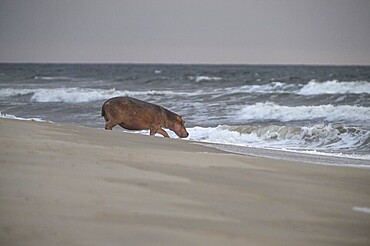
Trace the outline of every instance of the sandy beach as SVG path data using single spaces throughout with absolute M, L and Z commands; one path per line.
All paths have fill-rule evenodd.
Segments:
M 329 166 L 232 154 L 184 140 L 159 138 L 113 131 L 37 122 L 0 119 L 0 245 L 246 245 L 370 245 L 370 169 Z

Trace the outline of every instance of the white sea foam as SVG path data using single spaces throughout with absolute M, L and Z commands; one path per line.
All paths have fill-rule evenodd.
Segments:
M 303 95 L 334 94 L 357 93 L 370 93 L 370 83 L 366 81 L 342 82 L 335 81 L 318 82 L 314 80 L 305 85 L 301 84 L 297 85 L 280 82 L 273 82 L 261 85 L 247 85 L 235 87 L 219 88 L 212 91 L 206 90 L 200 90 L 192 92 L 160 91 L 153 90 L 145 91 L 133 91 L 123 90 L 123 91 L 112 89 L 107 90 L 103 89 L 81 88 L 70 87 L 64 88 L 39 88 L 35 89 L 15 88 L 6 88 L 0 89 L 0 97 L 8 97 L 32 94 L 32 100 L 39 102 L 64 102 L 75 103 L 102 100 L 114 96 L 134 96 L 157 95 L 186 95 L 190 96 L 207 94 L 208 95 L 221 95 L 237 93 L 259 93 L 263 94 L 274 93 L 289 93 Z M 198 82 L 203 81 L 221 80 L 222 78 L 218 77 L 199 76 L 191 78 Z M 61 79 L 68 79 L 65 77 L 39 77 L 46 80 Z
M 280 105 L 271 102 L 257 103 L 253 105 L 246 105 L 235 114 L 241 119 L 249 121 L 266 121 L 275 120 L 284 122 L 298 120 L 305 120 L 320 119 L 337 122 L 342 120 L 357 121 L 361 121 L 363 122 L 370 121 L 370 108 L 367 107 L 343 105 L 337 106 L 330 105 L 310 106 L 297 106 L 293 107 Z
M 350 159 L 363 160 L 367 161 L 370 160 L 370 154 L 365 154 L 361 155 L 355 154 L 346 154 L 339 152 L 323 152 L 315 150 L 297 150 L 282 148 L 278 150 L 282 150 L 287 152 L 300 153 L 305 154 L 331 157 L 346 158 Z M 363 168 L 370 169 L 370 162 L 367 164 L 353 164 L 353 163 L 345 165 L 344 166 L 355 166 Z M 338 166 L 342 166 L 344 165 L 342 164 L 333 164 Z M 274 149 L 275 148 L 270 148 L 272 149 Z M 269 148 L 265 148 L 268 149 L 270 149 Z M 326 164 L 328 163 L 323 163 Z
M 58 102 L 77 103 L 94 101 L 107 99 L 107 98 L 111 97 L 127 95 L 126 92 L 117 91 L 114 89 L 109 90 L 97 89 L 68 88 L 57 88 L 55 89 L 36 89 L 33 94 L 31 98 L 32 101 L 41 102 Z
M 355 94 L 366 93 L 370 94 L 370 82 L 364 81 L 356 81 L 344 82 L 340 82 L 336 80 L 323 82 L 319 82 L 315 80 L 311 81 L 296 92 L 297 94 L 306 95 L 329 94 L 344 94 L 351 93 Z
M 342 149 L 347 150 L 361 147 L 369 141 L 370 137 L 370 132 L 365 130 L 338 125 L 328 124 L 329 125 L 320 124 L 307 127 L 291 127 L 271 125 L 263 126 L 254 126 L 250 125 L 238 126 L 231 126 L 221 125 L 217 127 L 194 127 L 188 129 L 190 140 L 214 143 L 228 144 L 244 146 L 257 147 L 288 148 L 296 150 L 338 150 Z
M 361 207 L 355 206 L 351 209 L 358 212 L 366 213 L 370 214 L 370 208 L 368 207 Z
M 5 97 L 19 96 L 26 95 L 32 93 L 34 93 L 34 90 L 30 89 L 20 89 L 6 88 L 2 88 L 4 89 L 0 89 L 0 97 L 6 98 Z
M 247 85 L 236 87 L 231 87 L 223 89 L 225 93 L 259 93 L 263 94 L 274 93 L 289 93 L 294 92 L 293 90 L 295 86 L 296 85 L 280 82 L 271 82 L 271 83 L 260 85 Z
M 30 118 L 26 118 L 18 117 L 13 115 L 7 114 L 3 114 L 1 111 L 0 114 L 0 118 L 11 119 L 21 120 L 28 121 L 46 122 L 54 123 L 51 121 L 46 121 L 40 118 L 33 118 L 35 117 Z
M 275 81 L 267 84 L 257 85 L 248 85 L 218 89 L 215 91 L 217 92 L 230 93 L 228 94 L 237 93 L 259 93 L 263 94 L 276 93 L 288 93 L 302 95 L 309 95 L 332 94 L 357 94 L 366 93 L 370 94 L 370 82 L 364 81 L 340 82 L 336 80 L 323 82 L 319 82 L 315 80 L 311 80 L 308 84 L 297 84 L 299 85 Z
M 195 77 L 190 76 L 189 78 L 196 81 L 196 82 L 207 81 L 218 81 L 222 79 L 221 77 L 209 76 L 204 76 L 200 75 Z
M 70 80 L 71 78 L 63 76 L 35 76 L 34 79 L 41 80 Z
M 7 97 L 20 96 L 30 94 L 32 93 L 31 100 L 37 102 L 56 102 L 77 103 L 94 101 L 103 100 L 113 97 L 120 96 L 135 96 L 158 95 L 192 95 L 193 93 L 182 92 L 149 90 L 150 91 L 133 91 L 123 90 L 123 91 L 112 89 L 107 90 L 103 89 L 81 88 L 50 88 L 28 89 L 18 89 L 8 88 L 0 89 L 0 97 Z

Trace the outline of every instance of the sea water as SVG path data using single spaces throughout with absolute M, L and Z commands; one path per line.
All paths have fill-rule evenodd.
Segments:
M 210 65 L 118 64 L 0 64 L 0 110 L 3 117 L 33 118 L 60 123 L 67 123 L 82 126 L 104 128 L 104 121 L 101 115 L 101 106 L 106 99 L 118 96 L 129 96 L 160 105 L 184 116 L 189 134 L 188 140 L 222 144 L 232 146 L 284 150 L 325 155 L 342 156 L 370 161 L 370 66 L 310 66 Z

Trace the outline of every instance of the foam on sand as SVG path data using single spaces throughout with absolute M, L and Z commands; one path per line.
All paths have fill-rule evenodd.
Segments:
M 0 110 L 0 118 L 7 119 L 12 119 L 19 120 L 30 121 L 43 122 L 47 122 L 54 123 L 50 121 L 46 121 L 40 118 L 36 118 L 32 117 L 30 118 L 26 118 L 18 117 L 13 115 L 7 114 L 3 114 Z

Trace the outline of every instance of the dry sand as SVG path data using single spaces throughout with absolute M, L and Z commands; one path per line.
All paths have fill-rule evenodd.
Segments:
M 370 214 L 359 211 L 370 207 L 370 170 L 344 167 L 332 167 L 230 154 L 182 140 L 166 139 L 119 132 L 43 123 L 0 119 L 0 245 L 245 245 L 370 245 Z

